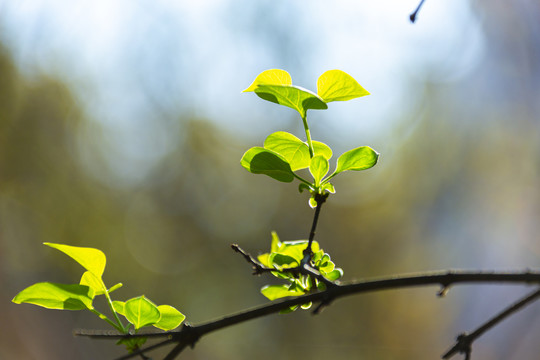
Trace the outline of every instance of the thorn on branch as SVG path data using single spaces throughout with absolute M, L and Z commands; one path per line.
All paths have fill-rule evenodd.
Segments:
M 448 351 L 441 357 L 444 359 L 448 359 L 457 353 L 465 354 L 465 360 L 470 360 L 472 349 L 472 343 L 474 339 L 473 337 L 465 333 L 461 333 L 463 334 L 458 335 L 456 339 L 457 343 Z
M 444 298 L 450 289 L 448 285 L 447 284 L 443 284 L 441 288 L 437 293 L 437 296 L 442 298 L 443 296 Z

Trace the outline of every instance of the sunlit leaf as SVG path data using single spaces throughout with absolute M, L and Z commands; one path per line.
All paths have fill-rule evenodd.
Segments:
M 125 302 L 121 301 L 115 301 L 112 301 L 113 308 L 114 308 L 116 312 L 124 316 L 125 316 Z
M 379 154 L 369 147 L 367 146 L 363 146 L 358 148 L 350 150 L 340 156 L 337 161 L 337 166 L 335 172 L 335 174 L 345 171 L 351 170 L 358 171 L 368 169 L 374 166 L 377 162 Z
M 271 70 L 266 70 L 259 74 L 250 86 L 242 92 L 249 92 L 253 91 L 260 85 L 292 85 L 292 81 L 291 77 L 289 73 L 283 70 L 279 69 L 269 69 Z
M 83 273 L 83 274 L 80 281 L 80 285 L 84 285 L 88 286 L 94 290 L 96 296 L 99 295 L 103 295 L 105 292 L 105 286 L 101 278 L 97 277 L 93 272 L 87 271 Z
M 327 145 L 321 142 L 317 141 L 312 141 L 313 146 L 314 150 L 314 156 L 319 155 L 323 156 L 324 157 L 328 160 L 332 157 L 333 153 L 330 147 Z
M 27 303 L 36 305 L 50 309 L 69 310 L 74 310 L 93 309 L 92 302 L 94 296 L 94 292 L 89 286 L 74 284 L 62 284 L 46 282 L 41 282 L 30 286 L 20 292 L 12 301 L 18 304 Z
M 95 275 L 100 278 L 103 274 L 105 268 L 106 262 L 106 258 L 104 253 L 98 249 L 85 247 L 79 247 L 66 245 L 62 244 L 48 243 L 43 244 L 61 251 L 75 260 L 87 270 L 91 272 Z
M 305 117 L 308 109 L 327 109 L 328 107 L 324 101 L 316 94 L 308 90 L 298 86 L 290 85 L 259 85 L 254 91 L 260 98 L 278 104 L 289 107 L 299 112 L 302 117 Z
M 174 329 L 178 327 L 184 320 L 185 316 L 175 308 L 169 305 L 159 305 L 158 309 L 161 315 L 161 317 L 158 322 L 152 325 L 162 330 L 169 331 Z
M 279 181 L 286 182 L 293 182 L 294 176 L 290 166 L 285 160 L 275 153 L 269 150 L 259 147 L 253 147 L 244 154 L 241 160 L 241 165 L 250 172 L 256 174 L 265 174 Z
M 254 82 L 243 92 L 253 91 L 260 97 L 265 100 L 286 106 L 294 109 L 298 111 L 304 118 L 308 109 L 326 109 L 327 105 L 318 95 L 310 91 L 300 87 L 292 85 L 292 80 L 290 76 L 286 71 L 277 69 L 265 70 L 255 78 Z
M 334 187 L 332 183 L 327 182 L 323 184 L 321 189 L 330 193 L 334 193 L 336 192 Z
M 335 268 L 334 270 L 324 275 L 328 280 L 333 281 L 337 280 L 338 279 L 343 276 L 343 270 L 340 268 Z
M 139 297 L 130 299 L 125 304 L 125 316 L 129 322 L 133 324 L 136 330 L 137 329 L 148 325 L 152 325 L 156 323 L 160 320 L 160 312 L 155 304 L 154 304 L 144 296 Z
M 322 179 L 328 172 L 329 168 L 329 164 L 327 159 L 320 155 L 317 155 L 312 158 L 310 163 L 309 170 L 313 177 L 314 178 L 315 186 L 319 186 Z
M 313 209 L 315 209 L 317 206 L 317 202 L 315 198 L 315 195 L 313 195 L 309 198 L 308 202 L 309 206 Z
M 261 288 L 261 293 L 270 300 L 272 301 L 280 298 L 292 296 L 299 296 L 305 293 L 301 291 L 290 291 L 287 285 L 268 285 Z
M 264 148 L 265 148 L 281 155 L 289 164 L 292 171 L 294 171 L 308 167 L 310 163 L 310 157 L 308 145 L 292 134 L 282 131 L 278 131 L 268 136 L 264 143 Z
M 346 73 L 340 70 L 329 70 L 322 74 L 317 81 L 317 93 L 325 102 L 338 101 L 344 101 L 349 100 L 367 95 L 370 93 L 362 87 L 355 79 Z

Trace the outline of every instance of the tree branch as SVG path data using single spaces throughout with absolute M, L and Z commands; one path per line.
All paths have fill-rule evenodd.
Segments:
M 416 20 L 416 18 L 425 0 L 421 0 L 419 4 L 413 13 L 410 14 L 410 20 L 413 24 Z
M 367 281 L 362 281 L 338 285 L 328 288 L 324 291 L 270 303 L 198 325 L 184 324 L 180 330 L 167 332 L 144 333 L 131 335 L 115 334 L 110 331 L 105 332 L 78 330 L 74 335 L 105 339 L 140 337 L 156 338 L 161 337 L 168 337 L 165 341 L 125 356 L 118 359 L 129 359 L 149 350 L 174 342 L 178 343 L 173 350 L 165 359 L 172 360 L 187 346 L 193 346 L 203 336 L 211 332 L 257 318 L 272 314 L 296 305 L 300 305 L 310 302 L 323 302 L 327 303 L 338 298 L 350 295 L 385 290 L 423 286 L 440 285 L 443 290 L 447 290 L 451 285 L 469 283 L 511 283 L 540 284 L 540 273 L 527 271 L 523 273 L 471 272 L 458 272 L 448 271 L 448 272 L 386 278 Z M 482 329 L 477 336 L 479 335 L 488 329 Z
M 444 359 L 448 359 L 458 353 L 465 354 L 466 359 L 470 359 L 472 348 L 472 343 L 487 331 L 503 320 L 540 297 L 540 288 L 525 297 L 521 300 L 506 309 L 479 327 L 470 334 L 464 333 L 460 334 L 457 338 L 457 343 L 441 357 Z

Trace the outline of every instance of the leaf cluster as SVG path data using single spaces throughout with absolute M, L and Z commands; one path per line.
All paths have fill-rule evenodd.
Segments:
M 304 142 L 294 135 L 283 131 L 279 131 L 269 135 L 264 142 L 263 147 L 253 147 L 244 154 L 241 160 L 241 165 L 250 172 L 256 174 L 264 174 L 276 180 L 283 182 L 292 182 L 296 177 L 300 182 L 299 191 L 308 190 L 311 195 L 309 203 L 312 208 L 316 207 L 316 195 L 335 193 L 335 189 L 330 180 L 340 173 L 351 170 L 356 171 L 365 170 L 374 166 L 378 160 L 378 153 L 368 146 L 361 146 L 348 151 L 338 157 L 334 171 L 329 174 L 330 166 L 329 161 L 334 153 L 329 146 L 321 142 L 312 140 L 307 121 L 307 110 L 312 109 L 327 109 L 327 103 L 334 101 L 345 101 L 370 94 L 349 75 L 339 70 L 330 70 L 321 75 L 317 82 L 317 94 L 293 84 L 290 76 L 286 71 L 275 69 L 265 71 L 258 75 L 252 84 L 245 91 L 253 91 L 262 99 L 292 108 L 298 112 L 302 119 L 307 140 Z M 300 176 L 299 171 L 308 168 L 312 179 L 307 180 Z
M 272 232 L 271 248 L 269 253 L 265 253 L 258 256 L 259 263 L 268 268 L 277 270 L 270 272 L 276 277 L 286 281 L 286 284 L 276 285 L 266 285 L 261 289 L 261 293 L 270 300 L 274 300 L 285 297 L 304 295 L 313 292 L 326 290 L 327 285 L 322 281 L 311 274 L 302 273 L 302 265 L 304 257 L 304 251 L 308 244 L 308 240 L 285 241 L 281 242 L 277 234 Z M 330 282 L 334 282 L 343 276 L 343 270 L 336 267 L 331 260 L 330 255 L 324 252 L 314 240 L 311 245 L 312 254 L 309 266 L 318 272 L 323 277 Z M 292 312 L 298 308 L 298 304 L 281 312 L 283 313 Z M 302 309 L 309 309 L 312 304 L 309 303 L 301 305 Z
M 51 309 L 66 310 L 89 310 L 111 325 L 123 334 L 128 334 L 138 331 L 141 327 L 152 326 L 165 331 L 176 329 L 184 320 L 186 316 L 170 305 L 156 305 L 143 295 L 124 301 L 113 301 L 110 296 L 112 292 L 123 286 L 121 282 L 108 289 L 102 278 L 106 264 L 106 257 L 104 253 L 97 249 L 85 247 L 78 247 L 61 244 L 44 243 L 48 246 L 57 249 L 70 257 L 86 269 L 78 284 L 63 284 L 48 282 L 42 282 L 34 284 L 26 288 L 16 295 L 12 301 L 17 304 L 28 303 Z M 101 294 L 105 297 L 114 319 L 111 319 L 94 307 L 94 299 Z M 129 351 L 135 350 L 147 340 L 141 336 L 141 338 L 120 339 L 119 343 L 126 345 Z M 129 322 L 125 326 L 118 316 L 122 316 Z

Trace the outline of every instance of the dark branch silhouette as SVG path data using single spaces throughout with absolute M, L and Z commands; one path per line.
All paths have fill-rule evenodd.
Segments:
M 423 5 L 423 4 L 425 0 L 421 0 L 419 4 L 413 13 L 411 13 L 409 17 L 411 22 L 414 23 L 415 23 L 418 13 Z
M 503 320 L 540 297 L 540 289 L 538 289 L 511 306 L 507 308 L 469 334 L 465 333 L 458 335 L 456 344 L 441 357 L 444 359 L 448 359 L 458 353 L 465 354 L 465 360 L 470 359 L 472 350 L 472 343 L 487 331 Z
M 112 339 L 142 337 L 155 338 L 166 337 L 164 341 L 129 354 L 118 359 L 129 359 L 162 346 L 173 343 L 178 343 L 165 359 L 168 360 L 173 359 L 188 346 L 193 347 L 201 337 L 211 332 L 254 319 L 279 312 L 292 306 L 304 304 L 310 302 L 319 303 L 328 303 L 338 298 L 350 295 L 392 289 L 437 285 L 446 290 L 452 285 L 467 283 L 479 283 L 540 284 L 540 273 L 527 271 L 522 273 L 474 272 L 460 272 L 448 271 L 448 272 L 386 278 L 376 280 L 362 281 L 345 284 L 338 284 L 323 291 L 315 293 L 273 302 L 265 305 L 250 309 L 215 320 L 197 325 L 184 324 L 180 330 L 165 332 L 156 332 L 125 335 L 108 331 L 104 332 L 80 330 L 75 331 L 75 335 L 100 339 Z M 500 320 L 496 320 L 488 327 L 483 327 L 473 333 L 476 338 Z M 462 347 L 458 347 L 453 353 L 461 351 Z M 537 298 L 540 294 L 540 290 L 535 292 Z M 534 299 L 529 299 L 526 303 Z

